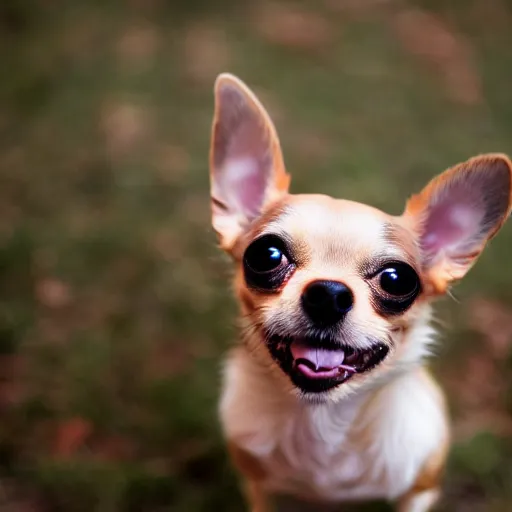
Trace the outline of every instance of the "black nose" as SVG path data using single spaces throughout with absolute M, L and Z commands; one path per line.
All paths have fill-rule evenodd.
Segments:
M 322 325 L 332 325 L 340 321 L 353 306 L 353 295 L 349 288 L 340 282 L 334 281 L 321 280 L 312 282 L 307 286 L 302 295 L 302 301 L 303 307 L 308 316 L 315 324 Z

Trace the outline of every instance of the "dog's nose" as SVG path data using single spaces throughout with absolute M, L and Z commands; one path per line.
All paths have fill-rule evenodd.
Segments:
M 353 295 L 349 288 L 341 282 L 324 280 L 318 280 L 310 283 L 305 289 L 302 295 L 302 302 L 303 308 L 311 320 L 318 325 L 332 325 L 340 321 L 353 306 Z

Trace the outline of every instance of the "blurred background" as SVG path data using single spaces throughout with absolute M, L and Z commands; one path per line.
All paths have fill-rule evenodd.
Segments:
M 242 501 L 221 440 L 216 413 L 221 355 L 236 338 L 235 309 L 229 286 L 230 269 L 210 229 L 207 158 L 213 103 L 212 86 L 217 73 L 231 70 L 255 89 L 276 123 L 295 192 L 327 192 L 400 213 L 406 197 L 446 167 L 483 151 L 512 152 L 512 4 L 505 0 L 315 0 L 308 1 L 190 0 L 1 0 L 0 5 L 0 311 L 0 510 L 9 512 L 48 511 L 241 511 Z M 455 437 L 440 511 L 512 511 L 512 274 L 510 264 L 512 225 L 507 226 L 451 298 L 437 305 L 442 332 L 433 369 L 449 395 Z M 377 503 L 364 510 L 388 510 Z

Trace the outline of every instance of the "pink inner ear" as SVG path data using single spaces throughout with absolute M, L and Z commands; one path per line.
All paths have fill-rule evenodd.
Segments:
M 481 233 L 484 214 L 484 206 L 474 192 L 461 186 L 461 189 L 451 191 L 430 208 L 422 241 L 422 247 L 428 257 L 432 258 L 442 251 L 454 256 L 470 247 L 473 243 L 477 242 Z
M 260 215 L 273 170 L 272 143 L 271 130 L 262 114 L 237 87 L 225 85 L 219 92 L 219 109 L 214 142 L 214 163 L 216 170 L 214 174 L 216 198 L 226 205 L 230 215 L 245 223 Z
M 259 215 L 265 192 L 267 174 L 264 169 L 260 169 L 261 162 L 254 158 L 241 156 L 236 158 L 228 160 L 223 171 L 222 175 L 225 176 L 224 190 L 231 195 L 230 203 L 238 212 L 243 212 L 246 217 L 253 218 Z

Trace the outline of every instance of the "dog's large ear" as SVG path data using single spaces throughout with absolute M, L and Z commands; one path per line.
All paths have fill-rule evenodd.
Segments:
M 418 234 L 426 279 L 433 293 L 444 293 L 450 283 L 463 277 L 475 262 L 487 242 L 496 234 L 510 214 L 512 202 L 512 164 L 507 156 L 500 154 L 488 154 L 475 157 L 446 171 L 434 179 L 418 194 L 410 198 L 405 209 L 404 218 Z
M 239 236 L 253 220 L 261 215 L 267 206 L 287 193 L 290 179 L 285 170 L 279 142 L 274 126 L 263 106 L 245 84 L 231 74 L 220 74 L 215 83 L 215 110 L 212 131 L 210 154 L 211 199 L 212 207 L 212 224 L 219 237 L 221 247 L 229 252 Z

